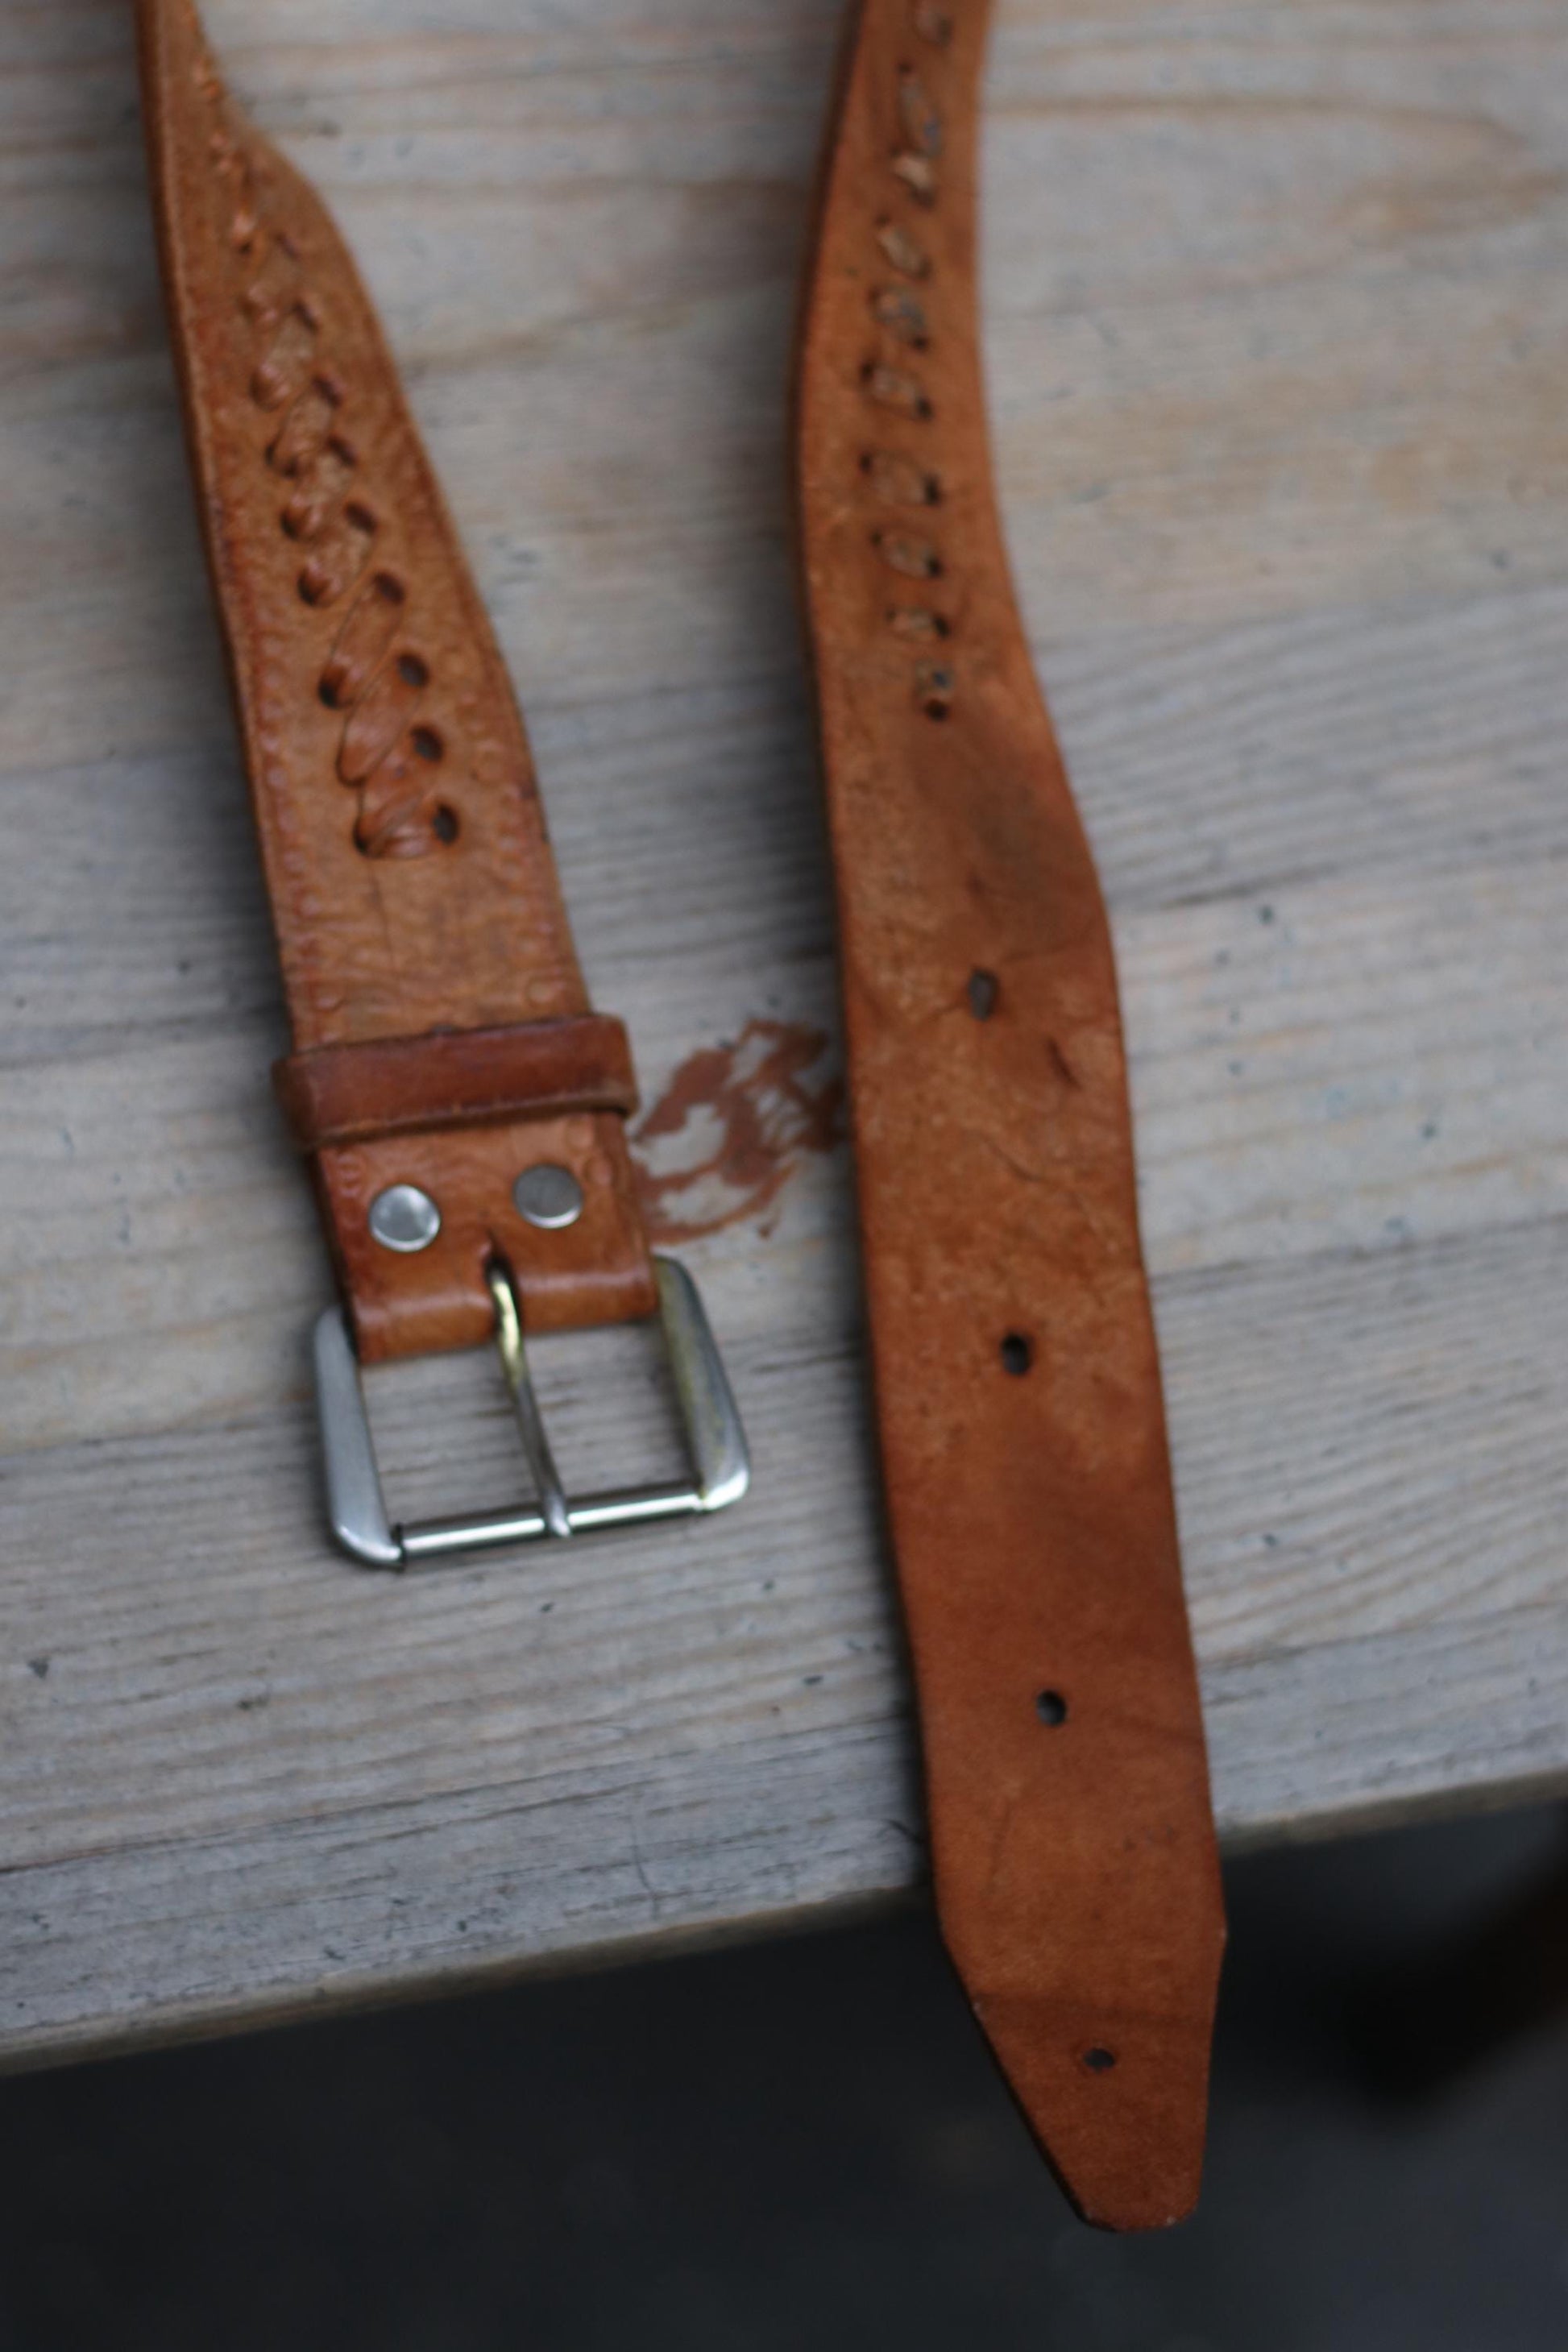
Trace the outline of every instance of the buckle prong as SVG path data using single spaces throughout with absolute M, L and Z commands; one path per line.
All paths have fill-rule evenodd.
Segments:
M 510 1274 L 500 1263 L 492 1260 L 485 1273 L 496 1311 L 496 1344 L 512 1401 L 521 1437 L 550 1536 L 568 1538 L 574 1533 L 567 1498 L 554 1459 L 529 1371 L 519 1303 Z
M 330 1307 L 317 1321 L 314 1344 L 318 1403 L 331 1526 L 342 1548 L 361 1565 L 395 1570 L 462 1552 L 715 1511 L 742 1497 L 750 1482 L 749 1456 L 739 1413 L 696 1286 L 678 1260 L 654 1257 L 662 1323 L 693 1475 L 681 1482 L 599 1493 L 573 1501 L 559 1476 L 528 1369 L 521 1312 L 510 1277 L 497 1265 L 487 1276 L 497 1316 L 496 1339 L 538 1497 L 537 1503 L 504 1511 L 394 1526 L 386 1514 L 367 1415 L 361 1373 L 342 1307 Z

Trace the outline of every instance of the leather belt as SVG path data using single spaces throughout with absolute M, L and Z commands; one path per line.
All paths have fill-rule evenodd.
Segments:
M 974 235 L 976 114 L 987 0 L 864 0 L 845 51 L 797 362 L 798 526 L 837 886 L 862 1234 L 888 1509 L 919 1691 L 940 1919 L 993 2050 L 1068 2192 L 1089 2220 L 1125 2229 L 1176 2220 L 1196 2199 L 1223 1920 L 1197 1686 L 1185 1617 L 1155 1339 L 1139 1242 L 1127 1083 L 1110 940 L 1100 892 L 1016 613 L 994 504 L 977 345 Z
M 191 0 L 139 0 L 142 81 L 161 257 L 202 524 L 225 638 L 286 989 L 294 1050 L 275 1074 L 285 1109 L 311 1170 L 343 1301 L 317 1326 L 316 1359 L 331 1516 L 339 1540 L 360 1561 L 392 1568 L 474 1547 L 719 1507 L 745 1491 L 745 1441 L 694 1286 L 677 1264 L 648 1252 L 624 1130 L 636 1094 L 625 1031 L 591 1011 L 561 900 L 525 735 L 510 683 L 367 296 L 331 220 L 309 186 L 238 113 L 212 63 Z M 537 1507 L 394 1528 L 382 1504 L 358 1366 L 479 1344 L 493 1335 L 500 1348 L 537 1486 Z M 563 1492 L 529 1381 L 523 1335 L 644 1318 L 663 1314 L 694 1474 L 668 1486 L 570 1499 Z

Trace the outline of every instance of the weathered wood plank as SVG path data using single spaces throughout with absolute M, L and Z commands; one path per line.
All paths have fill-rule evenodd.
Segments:
M 1568 941 L 1560 866 L 1541 862 L 1421 874 L 1334 877 L 1271 892 L 1128 913 L 1120 929 L 1142 1146 L 1144 1231 L 1155 1275 L 1489 1232 L 1568 1214 Z M 14 1069 L 0 1110 L 0 1169 L 33 1206 L 0 1240 L 12 1302 L 0 1361 L 12 1373 L 6 1418 L 13 1443 L 59 1443 L 74 1431 L 155 1431 L 198 1409 L 212 1417 L 254 1409 L 284 1381 L 325 1277 L 310 1206 L 260 1076 L 282 1040 L 273 1018 L 165 1032 Z M 786 857 L 736 856 L 725 879 L 736 903 L 774 907 L 779 919 L 740 942 L 722 930 L 683 950 L 638 919 L 644 877 L 659 874 L 658 848 L 622 862 L 623 835 L 607 833 L 616 859 L 600 903 L 619 946 L 595 961 L 605 999 L 641 1005 L 631 1026 L 656 1094 L 685 1049 L 772 1013 L 823 1026 L 832 1020 L 832 979 L 804 888 L 791 907 Z M 754 1228 L 715 1243 L 705 1262 L 722 1327 L 735 1334 L 830 1307 L 794 1261 L 848 1219 L 847 1171 L 841 1163 L 822 1184 L 806 1184 L 765 1246 L 768 1270 L 758 1285 Z
M 15 1570 L 49 1548 L 14 1591 L 8 1687 L 18 1730 L 51 1724 L 73 1757 L 69 1779 L 20 1736 L 10 1766 L 48 1809 L 42 1841 L 97 1833 L 107 1814 L 161 1836 L 195 1828 L 220 1800 L 249 1814 L 271 1801 L 258 1776 L 258 1745 L 296 1787 L 312 1787 L 311 1754 L 326 1742 L 331 1769 L 313 1786 L 311 1804 L 364 1800 L 354 1759 L 395 1753 L 416 1776 L 476 1771 L 473 1748 L 499 1738 L 503 1769 L 526 1715 L 549 1737 L 523 1744 L 531 1770 L 570 1769 L 578 1739 L 659 1744 L 678 1717 L 697 1738 L 709 1720 L 758 1715 L 843 1646 L 831 1692 L 863 1712 L 853 1676 L 875 1672 L 876 1712 L 888 1711 L 884 1582 L 876 1569 L 853 1329 L 809 1298 L 792 1319 L 774 1316 L 733 1348 L 738 1386 L 756 1424 L 778 1430 L 746 1517 L 696 1528 L 683 1545 L 631 1536 L 582 1560 L 546 1551 L 507 1571 L 471 1564 L 392 1584 L 329 1569 L 317 1531 L 311 1433 L 303 1411 L 23 1454 L 7 1465 L 7 1559 Z M 1205 1661 L 1222 1661 L 1551 1606 L 1567 1470 L 1552 1441 L 1568 1382 L 1555 1333 L 1568 1222 L 1479 1240 L 1184 1277 L 1161 1287 L 1190 1580 Z M 419 1366 L 379 1380 L 380 1428 L 418 1505 L 460 1476 L 506 1486 L 516 1455 L 497 1383 L 465 1395 L 466 1368 Z M 638 1397 L 641 1360 L 613 1338 L 589 1357 L 595 1377 L 566 1383 L 563 1350 L 542 1350 L 542 1373 L 566 1455 L 645 1449 L 661 1436 L 656 1405 Z M 172 1742 L 154 1778 L 136 1769 L 149 1707 L 208 1727 L 195 1748 Z M 233 1719 L 240 1696 L 273 1679 L 293 1695 L 262 1727 Z M 1238 1832 L 1252 1825 L 1241 1759 L 1227 1812 Z M 1402 1431 L 1414 1421 L 1425 1434 L 1420 1464 L 1404 1459 Z M 27 1805 L 8 1808 L 7 1840 L 30 1835 Z M 464 1430 L 459 1457 L 437 1400 Z M 447 1675 L 458 1676 L 451 1709 L 438 1703 Z
M 868 1728 L 750 1735 L 738 1748 L 661 1754 L 656 1772 L 632 1759 L 542 1786 L 526 1781 L 336 1811 L 310 1822 L 163 1843 L 127 1843 L 29 1871 L 6 1932 L 32 1997 L 6 2049 L 12 2063 L 298 2013 L 321 2004 L 465 1985 L 501 1970 L 794 1916 L 905 1887 L 921 1865 L 920 1814 L 899 1724 L 882 1718 Z M 1542 1612 L 1529 1684 L 1520 1685 L 1517 1619 L 1310 1649 L 1207 1673 L 1204 1691 L 1223 1791 L 1227 1750 L 1266 1758 L 1279 1808 L 1260 1833 L 1300 1835 L 1348 1818 L 1366 1826 L 1482 1793 L 1524 1800 L 1562 1784 L 1568 1670 L 1562 1612 Z M 1356 1686 L 1367 1666 L 1413 1736 L 1396 1753 Z M 1330 1804 L 1321 1818 L 1293 1810 L 1306 1773 Z M 1489 1708 L 1501 1727 L 1476 1738 Z M 712 1802 L 716 1775 L 726 1791 L 721 1815 Z
M 1562 1294 L 1568 1264 L 1564 730 L 1568 722 L 1568 6 L 1561 0 L 1001 1 L 986 156 L 988 343 L 1007 522 L 1027 611 L 1111 898 L 1124 983 L 1184 1541 L 1224 1834 L 1248 1843 L 1568 1784 Z M 321 1543 L 303 1337 L 327 1286 L 320 1242 L 264 1085 L 282 1020 L 183 467 L 142 193 L 126 12 L 105 0 L 0 17 L 0 2050 L 20 2060 L 792 1913 L 907 1885 L 921 1864 L 904 1688 L 879 1531 L 859 1358 L 847 1153 L 804 1151 L 779 1196 L 691 1246 L 752 1426 L 759 1481 L 744 1513 L 695 1530 L 389 1584 L 349 1573 Z M 575 925 L 597 996 L 627 1013 L 650 1097 L 689 1054 L 764 1020 L 832 1032 L 830 916 L 788 574 L 781 449 L 792 282 L 837 13 L 822 0 L 208 0 L 235 81 L 334 203 L 373 280 L 527 704 Z M 510 1490 L 516 1449 L 484 1366 L 384 1374 L 374 1407 L 402 1507 Z M 568 1465 L 637 1469 L 669 1443 L 667 1403 L 644 1352 L 624 1339 L 544 1351 L 548 1400 Z
M 301 1412 L 15 1456 L 7 1470 L 8 1560 L 21 1566 L 58 1529 L 36 1575 L 16 1591 L 13 1664 L 77 1658 L 68 1676 L 51 1669 L 42 1720 L 54 1721 L 68 1695 L 88 1710 L 72 1773 L 104 1786 L 94 1801 L 149 1820 L 175 1786 L 173 1758 L 146 1787 L 110 1749 L 108 1700 L 124 1696 L 130 1738 L 160 1684 L 145 1679 L 162 1636 L 195 1629 L 218 1661 L 235 1642 L 298 1649 L 308 1694 L 335 1719 L 331 1801 L 361 1726 L 374 1744 L 387 1737 L 386 1700 L 355 1701 L 357 1679 L 383 1669 L 362 1647 L 384 1621 L 389 1641 L 473 1641 L 472 1689 L 517 1690 L 519 1674 L 539 1672 L 534 1608 L 574 1592 L 567 1649 L 556 1626 L 535 1705 L 557 1707 L 564 1739 L 578 1695 L 552 1698 L 556 1675 L 578 1674 L 602 1685 L 593 1712 L 637 1712 L 595 1646 L 605 1618 L 626 1617 L 626 1642 L 653 1654 L 662 1611 L 710 1604 L 717 1624 L 768 1582 L 786 1598 L 803 1579 L 816 1608 L 844 1607 L 858 1623 L 883 1605 L 868 1538 L 871 1507 L 851 1329 L 809 1298 L 793 1319 L 773 1317 L 733 1349 L 742 1396 L 781 1439 L 763 1457 L 750 1518 L 698 1528 L 685 1546 L 627 1537 L 583 1566 L 532 1553 L 512 1574 L 471 1565 L 392 1585 L 323 1569 L 307 1416 Z M 1189 1576 L 1205 1658 L 1224 1658 L 1426 1622 L 1546 1607 L 1558 1586 L 1550 1531 L 1562 1524 L 1563 1469 L 1549 1441 L 1568 1378 L 1555 1344 L 1556 1299 L 1568 1223 L 1481 1240 L 1182 1278 L 1161 1287 L 1161 1307 L 1177 1431 Z M 499 1391 L 479 1358 L 469 1397 L 464 1368 L 410 1367 L 376 1382 L 380 1425 L 417 1506 L 468 1476 L 506 1488 L 516 1456 Z M 662 1434 L 656 1402 L 638 1400 L 642 1360 L 616 1339 L 589 1356 L 595 1378 L 567 1381 L 563 1350 L 542 1350 L 542 1372 L 567 1454 L 642 1453 Z M 434 1680 L 420 1671 L 398 1698 L 416 1759 L 435 1752 L 426 1723 Z M 1402 1459 L 1402 1428 L 1415 1420 L 1426 1436 L 1420 1465 Z M 794 1633 L 756 1670 L 789 1675 Z M 223 1710 L 205 1680 L 180 1703 Z M 213 1801 L 202 1759 L 191 1801 Z M 68 1809 L 82 1782 L 47 1783 Z M 606 1395 L 597 1376 L 607 1363 L 625 1383 Z M 437 1401 L 464 1430 L 460 1456 Z M 679 1703 L 701 1712 L 700 1678 Z M 454 1721 L 459 1760 L 468 1730 Z

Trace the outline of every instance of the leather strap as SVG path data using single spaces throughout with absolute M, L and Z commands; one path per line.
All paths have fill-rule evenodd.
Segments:
M 158 234 L 187 432 L 285 980 L 295 1054 L 279 1067 L 279 1087 L 311 1165 L 360 1356 L 364 1361 L 482 1343 L 495 1324 L 485 1266 L 497 1257 L 510 1268 L 531 1330 L 639 1318 L 658 1303 L 625 1140 L 624 1114 L 635 1098 L 623 1032 L 590 1014 L 546 838 L 529 751 L 511 688 L 364 289 L 329 216 L 306 184 L 245 120 L 223 89 L 189 0 L 139 0 L 142 77 Z M 516 1178 L 541 1160 L 570 1166 L 584 1188 L 584 1212 L 570 1229 L 541 1233 L 514 1206 Z M 397 1184 L 419 1186 L 440 1210 L 439 1236 L 415 1255 L 384 1248 L 371 1235 L 370 1204 Z
M 626 1032 L 619 1022 L 605 1016 L 585 1015 L 510 1028 L 431 1033 L 422 1037 L 325 1046 L 289 1056 L 274 1066 L 275 1087 L 298 1143 L 306 1153 L 383 1135 L 506 1118 L 610 1110 L 626 1116 L 637 1107 Z
M 887 1499 L 918 1687 L 943 1933 L 996 2055 L 1068 2192 L 1089 2220 L 1121 2229 L 1165 2224 L 1191 2208 L 1199 2184 L 1211 2030 L 1224 1927 L 1197 1687 L 1184 1602 L 1155 1340 L 1140 1249 L 1126 1074 L 1110 935 L 1100 895 L 1013 599 L 993 497 L 975 326 L 975 119 L 987 0 L 863 0 L 844 59 L 804 320 L 797 388 L 799 536 L 837 883 L 862 1231 Z

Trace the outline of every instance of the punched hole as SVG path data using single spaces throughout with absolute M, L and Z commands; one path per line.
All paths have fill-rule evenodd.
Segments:
M 1022 1377 L 1031 1370 L 1034 1359 L 1033 1344 L 1027 1337 L 1016 1331 L 1005 1335 L 1000 1346 L 999 1354 L 1004 1370 L 1012 1377 Z
M 1058 1727 L 1066 1722 L 1068 1716 L 1068 1705 L 1062 1695 L 1058 1691 L 1047 1689 L 1038 1694 L 1036 1702 L 1036 1709 L 1040 1721 L 1048 1727 Z
M 1000 984 L 995 973 L 977 967 L 971 974 L 967 983 L 967 994 L 971 1013 L 977 1021 L 988 1021 L 995 1012 L 1000 996 Z
M 1083 2053 L 1083 2063 L 1089 2071 L 1099 2074 L 1108 2072 L 1117 2064 L 1116 2053 L 1104 2046 L 1097 2045 Z
M 442 738 L 436 730 L 421 723 L 411 730 L 411 740 L 414 751 L 418 757 L 431 763 L 439 762 L 444 756 L 445 747 Z
M 916 683 L 921 708 L 928 718 L 942 720 L 950 716 L 955 688 L 955 679 L 952 668 L 945 664 L 927 661 L 918 666 Z
M 396 667 L 400 677 L 411 688 L 421 690 L 429 683 L 428 667 L 421 657 L 413 653 L 404 653 L 398 656 Z
M 432 820 L 432 829 L 437 840 L 448 846 L 457 841 L 459 832 L 459 822 L 456 811 L 444 803 L 436 809 Z

